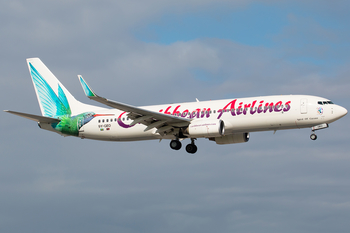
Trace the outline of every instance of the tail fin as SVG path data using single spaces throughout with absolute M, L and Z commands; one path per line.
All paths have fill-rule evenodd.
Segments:
M 61 83 L 45 65 L 39 58 L 28 58 L 27 61 L 28 66 L 36 93 L 41 111 L 42 115 L 48 117 L 55 117 L 67 115 L 71 115 L 74 108 L 78 108 L 80 102 L 76 100 L 73 96 Z

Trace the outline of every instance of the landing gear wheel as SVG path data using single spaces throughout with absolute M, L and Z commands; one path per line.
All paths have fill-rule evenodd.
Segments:
M 182 146 L 181 142 L 178 140 L 172 140 L 170 143 L 170 147 L 175 150 L 179 150 Z
M 187 152 L 192 154 L 196 153 L 197 149 L 197 146 L 196 145 L 191 143 L 192 144 L 188 144 L 186 147 L 186 150 Z
M 317 135 L 315 134 L 311 134 L 310 137 L 311 140 L 316 140 L 317 139 Z

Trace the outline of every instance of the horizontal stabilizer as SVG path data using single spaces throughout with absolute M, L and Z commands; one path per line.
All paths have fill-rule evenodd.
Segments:
M 45 123 L 59 123 L 60 121 L 60 119 L 48 117 L 41 116 L 30 114 L 18 112 L 7 110 L 3 110 L 6 112 L 23 117 L 28 119 L 31 120 L 38 122 Z

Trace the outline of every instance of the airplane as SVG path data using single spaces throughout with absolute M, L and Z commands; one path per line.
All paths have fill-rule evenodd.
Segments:
M 317 140 L 316 130 L 328 128 L 329 124 L 341 118 L 347 114 L 347 110 L 325 98 L 308 95 L 282 95 L 239 98 L 210 101 L 201 101 L 182 103 L 168 104 L 137 107 L 107 99 L 96 94 L 90 87 L 81 75 L 77 75 L 86 96 L 90 99 L 106 105 L 111 108 L 106 108 L 85 104 L 77 100 L 73 96 L 44 64 L 39 58 L 28 58 L 27 63 L 39 104 L 41 111 L 41 115 L 36 115 L 8 110 L 4 111 L 38 122 L 39 128 L 58 133 L 64 136 L 73 136 L 85 139 L 112 141 L 131 141 L 159 139 L 170 139 L 170 147 L 175 150 L 180 150 L 183 139 L 190 139 L 190 143 L 185 148 L 188 153 L 194 154 L 198 150 L 195 141 L 199 138 L 205 138 L 215 142 L 220 145 L 249 142 L 250 132 L 286 130 L 290 129 L 311 128 L 311 140 Z

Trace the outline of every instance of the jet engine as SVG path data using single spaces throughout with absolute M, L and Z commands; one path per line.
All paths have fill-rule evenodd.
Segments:
M 226 135 L 219 137 L 208 138 L 210 139 L 208 140 L 214 141 L 218 144 L 222 145 L 226 144 L 230 144 L 239 143 L 248 142 L 249 140 L 249 133 L 242 133 L 238 134 L 234 134 Z
M 191 122 L 191 123 L 186 129 L 184 133 L 184 134 L 188 135 L 192 137 L 219 137 L 223 135 L 224 135 L 225 130 L 225 126 L 223 121 L 221 120 L 195 120 Z

